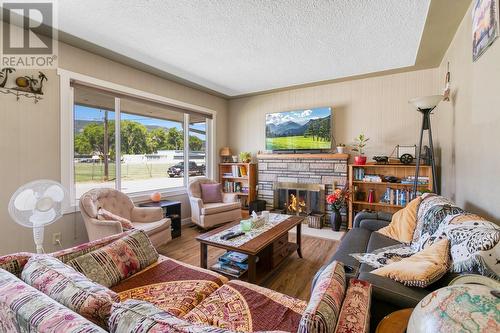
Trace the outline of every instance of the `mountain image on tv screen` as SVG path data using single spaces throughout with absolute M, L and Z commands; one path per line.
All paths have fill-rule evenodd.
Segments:
M 294 150 L 305 149 L 309 150 L 318 149 L 331 149 L 331 141 L 332 111 L 330 107 L 322 107 L 317 108 L 266 114 L 266 150 Z

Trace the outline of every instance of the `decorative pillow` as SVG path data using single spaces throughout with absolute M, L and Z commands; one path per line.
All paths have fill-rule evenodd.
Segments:
M 34 253 L 22 252 L 11 254 L 0 256 L 0 269 L 3 269 L 19 277 L 24 266 L 33 254 Z
M 371 294 L 371 283 L 353 278 L 351 278 L 348 289 L 347 289 L 345 298 L 343 302 L 336 328 L 334 333 L 350 333 L 354 332 L 359 333 L 369 333 Z
M 372 271 L 372 274 L 388 277 L 407 286 L 416 286 L 424 288 L 441 278 L 447 272 L 449 265 L 449 240 L 443 239 L 425 249 L 411 256 Z
M 106 333 L 103 329 L 96 325 L 52 299 L 43 293 L 30 286 L 4 270 L 0 269 L 0 332 L 33 332 L 56 333 L 62 332 L 67 333 Z
M 186 333 L 201 333 L 205 332 L 218 333 L 234 333 L 236 332 L 220 328 L 199 324 L 194 324 L 178 318 L 171 314 L 163 311 L 152 304 L 148 302 L 133 300 L 128 300 L 121 303 L 117 303 L 113 304 L 112 313 L 109 321 L 110 333 L 135 332 L 157 332 Z
M 222 196 L 222 188 L 220 183 L 211 184 L 205 183 L 207 184 L 200 184 L 201 190 L 201 198 L 204 204 L 205 203 L 219 203 L 223 201 Z
M 303 314 L 300 322 L 298 331 L 299 333 L 324 332 L 333 332 L 336 324 L 340 309 L 345 293 L 345 276 L 344 267 L 342 263 L 334 261 L 323 270 L 318 277 L 310 298 L 309 302 Z
M 128 229 L 133 229 L 133 226 L 131 221 L 125 218 L 115 214 L 103 208 L 99 208 L 97 218 L 98 220 L 107 221 L 117 221 L 121 223 L 123 229 L 130 230 Z
M 92 252 L 88 253 L 69 261 L 67 264 L 71 266 L 93 281 L 110 288 L 128 277 L 144 269 L 158 260 L 159 255 L 146 234 L 141 230 L 136 230 L 122 238 Z
M 107 321 L 109 317 L 112 303 L 119 301 L 119 296 L 114 292 L 100 285 L 94 283 L 81 274 L 52 256 L 46 255 L 36 255 L 31 258 L 25 266 L 22 272 L 22 280 L 31 286 L 34 287 L 58 302 L 104 328 L 107 328 Z
M 391 223 L 387 226 L 378 230 L 378 232 L 388 237 L 396 240 L 403 243 L 407 243 L 411 242 L 413 238 L 413 234 L 415 230 L 417 221 L 417 211 L 421 201 L 421 197 L 418 197 L 413 200 L 404 208 L 400 210 L 393 215 Z

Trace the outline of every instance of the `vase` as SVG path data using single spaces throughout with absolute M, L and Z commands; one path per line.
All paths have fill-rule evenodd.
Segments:
M 333 208 L 332 212 L 330 216 L 330 223 L 333 231 L 339 231 L 341 226 L 342 220 L 341 214 L 339 210 L 334 208 Z

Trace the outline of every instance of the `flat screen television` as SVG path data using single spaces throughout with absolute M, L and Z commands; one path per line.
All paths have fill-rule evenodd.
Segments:
M 332 143 L 332 135 L 331 131 L 332 125 L 332 110 L 329 106 L 309 109 L 282 112 L 266 114 L 266 150 L 278 151 L 283 150 L 330 150 Z

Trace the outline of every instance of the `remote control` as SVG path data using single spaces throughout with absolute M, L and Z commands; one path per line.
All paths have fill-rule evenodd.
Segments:
M 235 232 L 229 232 L 229 233 L 222 235 L 220 238 L 224 240 L 227 240 L 228 238 L 229 237 L 235 234 L 233 233 Z
M 226 240 L 228 240 L 239 237 L 239 236 L 244 235 L 244 232 L 241 232 L 234 234 L 227 237 L 226 236 Z

